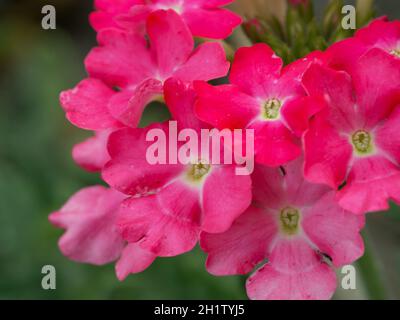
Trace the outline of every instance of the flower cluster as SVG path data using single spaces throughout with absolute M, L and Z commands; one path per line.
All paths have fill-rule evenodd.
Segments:
M 62 253 L 72 260 L 99 265 L 116 261 L 116 274 L 121 281 L 130 274 L 145 271 L 157 257 L 172 257 L 191 251 L 198 243 L 208 256 L 206 267 L 211 274 L 220 276 L 252 273 L 245 285 L 250 299 L 330 299 L 336 288 L 335 269 L 353 262 L 363 255 L 364 247 L 360 232 L 364 225 L 366 213 L 388 209 L 389 199 L 400 203 L 400 127 L 400 23 L 378 19 L 351 38 L 335 44 L 324 52 L 317 51 L 286 66 L 267 44 L 260 44 L 238 49 L 231 66 L 220 42 L 203 40 L 196 47 L 194 37 L 224 40 L 241 22 L 241 17 L 223 8 L 231 0 L 98 0 L 90 20 L 98 35 L 98 46 L 91 51 L 84 62 L 89 76 L 71 90 L 62 93 L 60 99 L 69 121 L 80 128 L 93 131 L 94 137 L 74 147 L 73 159 L 86 170 L 100 173 L 108 187 L 94 186 L 79 191 L 58 211 L 49 215 L 52 224 L 66 230 L 59 243 Z M 237 163 L 215 164 L 194 154 L 189 164 L 150 164 L 146 156 L 151 144 L 147 138 L 152 129 L 170 133 L 169 123 L 156 123 L 144 128 L 138 128 L 144 111 L 151 101 L 163 101 L 180 129 L 215 129 L 233 132 L 238 129 L 254 130 L 255 171 L 250 175 L 236 175 Z M 212 81 L 228 76 L 229 83 Z

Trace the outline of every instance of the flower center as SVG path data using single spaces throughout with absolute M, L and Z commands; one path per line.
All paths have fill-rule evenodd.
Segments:
M 360 131 L 355 132 L 352 137 L 352 143 L 354 148 L 356 152 L 362 154 L 366 154 L 371 153 L 372 149 L 372 140 L 371 136 L 368 132 L 363 130 L 358 130 Z
M 211 165 L 202 163 L 200 162 L 201 163 L 191 165 L 187 173 L 189 180 L 196 182 L 200 181 L 204 176 L 208 174 L 211 168 Z
M 296 209 L 291 207 L 287 207 L 283 209 L 282 209 L 280 213 L 280 223 L 282 232 L 287 235 L 295 235 L 298 231 L 299 228 L 300 214 L 299 210 Z
M 390 52 L 390 53 L 398 58 L 400 58 L 400 49 L 395 49 Z
M 263 106 L 262 111 L 262 117 L 267 120 L 274 120 L 278 118 L 280 114 L 280 110 L 282 106 L 282 102 L 278 99 L 274 98 L 267 100 Z

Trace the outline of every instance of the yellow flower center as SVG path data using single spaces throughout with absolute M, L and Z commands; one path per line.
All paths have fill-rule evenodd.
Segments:
M 354 148 L 356 152 L 363 155 L 371 153 L 373 149 L 372 139 L 371 135 L 367 131 L 361 130 L 359 130 L 352 135 L 352 143 Z
M 279 118 L 280 112 L 281 106 L 282 108 L 282 102 L 278 99 L 274 98 L 266 101 L 262 109 L 262 117 L 267 120 L 274 120 L 278 118 Z
M 296 209 L 291 207 L 287 207 L 283 209 L 282 209 L 280 213 L 280 222 L 281 230 L 284 234 L 289 235 L 294 235 L 298 233 L 299 227 L 300 218 L 300 214 L 299 210 Z
M 395 49 L 390 52 L 390 53 L 395 56 L 395 57 L 400 58 L 400 49 Z
M 187 173 L 187 177 L 190 178 L 188 179 L 194 182 L 199 182 L 204 176 L 208 174 L 211 168 L 211 165 L 202 163 L 200 162 L 201 163 L 191 165 Z

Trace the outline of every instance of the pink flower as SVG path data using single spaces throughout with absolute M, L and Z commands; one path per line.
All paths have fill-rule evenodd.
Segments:
M 102 29 L 114 27 L 118 27 L 118 26 L 114 19 L 115 17 L 128 12 L 131 7 L 138 4 L 142 4 L 145 0 L 95 0 L 95 5 L 96 11 L 90 14 L 89 19 L 92 26 L 96 31 L 100 31 Z
M 74 157 L 85 168 L 98 171 L 107 159 L 107 149 L 99 149 L 106 144 L 106 136 L 113 131 L 125 126 L 135 127 L 139 124 L 144 108 L 153 100 L 163 97 L 163 83 L 171 77 L 190 82 L 197 80 L 209 80 L 225 76 L 229 69 L 229 64 L 226 59 L 224 51 L 221 45 L 217 43 L 206 43 L 193 50 L 194 44 L 191 34 L 181 19 L 175 12 L 171 11 L 157 11 L 150 15 L 147 22 L 147 27 L 151 46 L 149 47 L 144 37 L 132 34 L 126 31 L 114 29 L 102 30 L 98 36 L 100 47 L 93 49 L 86 60 L 86 67 L 91 77 L 78 84 L 76 88 L 63 92 L 59 98 L 70 122 L 81 128 L 98 132 L 95 137 L 75 148 Z M 101 155 L 94 160 L 92 150 L 97 150 Z
M 150 43 L 150 48 L 145 38 L 122 30 L 110 29 L 101 31 L 98 35 L 98 40 L 100 47 L 93 49 L 85 61 L 86 67 L 91 77 L 102 80 L 110 88 L 118 88 L 120 92 L 115 92 L 106 106 L 110 115 L 115 119 L 127 126 L 136 127 L 141 117 L 144 108 L 151 101 L 163 96 L 163 82 L 172 77 L 189 82 L 196 80 L 202 80 L 207 81 L 225 76 L 229 69 L 229 64 L 226 59 L 224 51 L 221 45 L 217 43 L 205 43 L 194 50 L 194 41 L 189 31 L 179 16 L 173 10 L 152 12 L 147 21 L 147 31 Z M 81 123 L 75 123 L 78 127 Z M 98 113 L 103 113 L 103 109 Z
M 317 185 L 306 182 L 302 175 L 302 160 L 298 159 L 281 169 L 258 166 L 253 175 L 254 204 L 239 218 L 227 232 L 220 234 L 201 233 L 201 246 L 208 255 L 206 266 L 210 273 L 218 276 L 250 273 L 259 263 L 264 263 L 247 281 L 247 294 L 252 299 L 330 299 L 336 287 L 335 272 L 331 266 L 336 267 L 351 263 L 363 254 L 363 242 L 359 232 L 364 224 L 364 217 L 354 215 L 340 208 L 335 201 L 335 194 L 323 185 Z M 330 264 L 325 257 L 329 257 Z
M 166 124 L 157 124 L 144 129 L 123 129 L 112 134 L 109 141 L 109 149 L 111 160 L 103 170 L 103 179 L 113 188 L 131 196 L 129 199 L 125 200 L 120 210 L 118 223 L 124 239 L 131 243 L 141 240 L 141 247 L 159 256 L 174 256 L 191 250 L 197 242 L 201 229 L 212 233 L 226 231 L 237 217 L 247 209 L 251 201 L 251 180 L 249 176 L 236 176 L 236 165 L 214 165 L 207 159 L 193 157 L 191 164 L 149 164 L 146 154 L 153 142 L 146 142 L 146 136 L 150 130 L 159 129 L 167 135 L 166 145 L 175 142 L 168 140 L 168 128 Z M 202 124 L 193 116 L 193 106 L 196 96 L 188 85 L 171 78 L 166 84 L 166 101 L 173 113 L 181 117 L 180 127 L 201 128 Z
M 99 265 L 106 264 L 119 259 L 116 266 L 116 272 L 119 279 L 122 280 L 130 273 L 135 273 L 143 271 L 154 261 L 155 257 L 152 253 L 144 250 L 136 243 L 125 245 L 125 241 L 120 236 L 116 223 L 117 211 L 121 203 L 126 197 L 126 196 L 116 191 L 99 186 L 84 189 L 75 194 L 58 212 L 52 213 L 49 217 L 50 222 L 60 228 L 66 229 L 66 231 L 59 241 L 59 246 L 62 253 L 69 258 L 75 261 Z
M 336 71 L 321 65 L 314 65 L 305 73 L 303 80 L 304 85 L 310 95 L 325 95 L 328 107 L 315 116 L 304 139 L 305 147 L 305 175 L 308 180 L 317 183 L 323 183 L 337 190 L 337 199 L 342 207 L 357 214 L 388 209 L 388 200 L 392 199 L 400 203 L 400 141 L 397 133 L 400 127 L 400 61 L 379 49 L 370 50 L 353 65 L 350 74 L 342 71 Z
M 200 119 L 220 129 L 231 129 L 246 128 L 255 130 L 255 154 L 257 162 L 271 166 L 279 166 L 299 157 L 302 151 L 300 137 L 307 127 L 309 118 L 321 108 L 317 99 L 306 97 L 300 82 L 301 76 L 308 66 L 314 59 L 314 55 L 290 65 L 282 70 L 282 61 L 266 44 L 257 44 L 252 47 L 242 48 L 237 51 L 230 75 L 230 85 L 212 86 L 204 82 L 195 82 L 195 89 L 199 97 L 197 102 L 196 109 L 197 114 Z
M 107 6 L 97 6 L 100 10 L 99 12 L 92 14 L 91 19 L 92 24 L 96 30 L 112 26 L 120 26 L 118 27 L 134 30 L 140 30 L 142 29 L 148 15 L 158 10 L 173 10 L 180 15 L 189 28 L 192 34 L 199 37 L 215 39 L 224 39 L 231 35 L 234 29 L 243 21 L 239 16 L 232 12 L 221 7 L 231 3 L 234 0 L 163 0 L 133 1 L 131 0 L 123 5 L 114 3 Z
M 400 59 L 400 21 L 394 21 L 390 22 L 386 17 L 382 17 L 371 22 L 368 26 L 357 31 L 356 35 L 352 38 L 346 39 L 335 44 L 330 47 L 325 54 L 327 63 L 332 67 L 339 70 L 351 71 L 352 66 L 356 63 L 359 58 L 369 50 L 373 48 L 378 48 L 388 54 L 394 59 Z

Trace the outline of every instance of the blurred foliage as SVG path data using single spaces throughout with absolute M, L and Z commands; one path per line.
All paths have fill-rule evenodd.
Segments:
M 0 299 L 235 299 L 245 299 L 244 277 L 216 278 L 205 272 L 204 263 L 205 257 L 199 249 L 181 257 L 157 260 L 151 268 L 142 274 L 131 276 L 123 283 L 118 282 L 114 274 L 113 265 L 98 267 L 75 263 L 62 256 L 57 248 L 57 241 L 62 232 L 51 226 L 47 219 L 49 213 L 57 209 L 74 193 L 82 187 L 102 183 L 98 175 L 86 173 L 74 164 L 70 154 L 72 146 L 87 137 L 88 133 L 73 127 L 66 121 L 58 101 L 59 92 L 72 87 L 85 76 L 83 65 L 84 56 L 95 43 L 95 33 L 90 30 L 87 21 L 91 1 L 72 0 L 44 1 L 0 1 Z M 372 216 L 369 223 L 369 254 L 361 260 L 360 273 L 374 279 L 385 293 L 374 296 L 368 293 L 368 286 L 363 285 L 360 277 L 360 289 L 350 293 L 339 290 L 337 297 L 366 298 L 371 297 L 388 298 L 399 297 L 400 252 L 398 248 L 400 241 L 400 221 L 397 207 L 388 214 Z M 58 26 L 56 31 L 45 31 L 40 28 L 40 7 L 43 3 L 56 5 Z M 46 264 L 55 265 L 57 272 L 57 289 L 53 291 L 41 290 L 42 268 Z M 146 112 L 144 124 L 168 116 L 160 105 L 154 105 Z
M 244 31 L 253 43 L 262 42 L 266 43 L 271 46 L 274 50 L 286 63 L 290 63 L 316 50 L 325 50 L 331 44 L 344 39 L 353 35 L 354 30 L 344 30 L 341 23 L 343 16 L 342 11 L 345 1 L 341 0 L 331 0 L 327 4 L 320 20 L 315 12 L 314 2 L 310 1 L 295 5 L 288 6 L 284 21 L 274 15 L 266 17 L 259 16 L 252 19 L 243 24 Z M 357 27 L 361 27 L 368 23 L 374 15 L 374 11 L 370 0 L 365 0 L 358 2 L 356 7 L 359 14 L 357 17 Z M 367 1 L 370 5 L 365 5 Z

